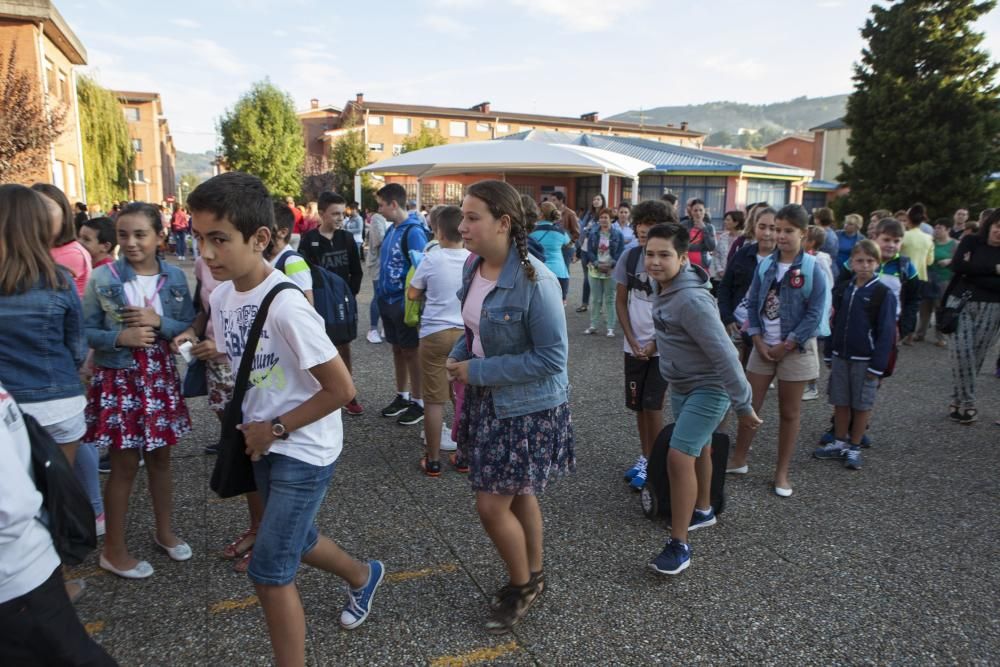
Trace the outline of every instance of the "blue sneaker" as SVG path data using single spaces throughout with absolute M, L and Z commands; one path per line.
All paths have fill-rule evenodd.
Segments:
M 859 446 L 851 446 L 846 452 L 844 457 L 843 466 L 848 469 L 855 470 L 860 470 L 862 467 L 862 458 Z
M 813 455 L 814 458 L 825 460 L 834 459 L 840 459 L 844 457 L 849 448 L 845 442 L 836 440 L 814 450 Z
M 647 461 L 644 456 L 640 456 L 635 463 L 624 475 L 624 481 L 631 482 L 634 477 L 638 474 L 640 468 L 645 468 Z
M 691 551 L 690 546 L 678 540 L 671 538 L 667 542 L 662 552 L 649 563 L 649 567 L 655 572 L 659 574 L 670 575 L 674 575 L 678 574 L 684 570 L 690 565 L 691 557 Z
M 689 532 L 699 529 L 716 525 L 717 521 L 717 517 L 714 510 L 711 506 L 708 511 L 703 511 L 696 508 L 694 514 L 688 527 Z M 669 521 L 667 526 L 668 530 L 673 526 Z
M 645 485 L 647 480 L 647 460 L 642 460 L 637 462 L 636 466 L 637 470 L 635 475 L 634 475 L 629 483 L 630 487 L 635 491 L 641 491 Z
M 369 578 L 364 587 L 358 590 L 352 590 L 348 585 L 348 602 L 342 611 L 340 622 L 341 626 L 346 629 L 353 629 L 359 627 L 366 619 L 370 611 L 372 601 L 375 593 L 384 578 L 384 564 L 377 560 L 373 560 L 368 562 L 370 570 Z
M 820 445 L 826 445 L 831 443 L 835 441 L 835 437 L 833 434 L 832 429 L 823 433 L 820 439 Z
M 860 445 L 863 448 L 869 448 L 873 445 L 866 432 L 862 437 Z

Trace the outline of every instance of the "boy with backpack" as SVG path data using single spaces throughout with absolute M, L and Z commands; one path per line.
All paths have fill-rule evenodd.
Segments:
M 845 468 L 860 470 L 862 465 L 860 449 L 873 407 L 880 379 L 886 371 L 895 335 L 896 300 L 890 289 L 878 280 L 876 271 L 882 261 L 878 245 L 867 239 L 858 242 L 852 250 L 849 262 L 855 278 L 848 283 L 840 283 L 834 295 L 835 309 L 832 336 L 828 339 L 825 357 L 831 369 L 829 380 L 829 399 L 835 410 L 834 423 L 834 440 L 814 451 L 813 456 L 820 459 L 841 459 Z
M 644 258 L 647 232 L 653 225 L 673 221 L 669 210 L 663 201 L 647 200 L 637 205 L 632 213 L 632 225 L 638 245 L 624 252 L 616 264 L 612 276 L 616 283 L 615 308 L 624 333 L 624 368 L 626 408 L 635 412 L 640 443 L 641 453 L 633 466 L 625 473 L 624 478 L 634 490 L 641 490 L 647 481 L 647 464 L 656 438 L 662 428 L 662 411 L 667 385 L 660 374 L 653 321 L 653 280 L 646 274 Z
M 195 232 L 201 244 L 202 254 L 214 277 L 223 282 L 210 295 L 213 324 L 219 349 L 228 355 L 233 368 L 239 368 L 244 354 L 254 354 L 253 369 L 242 405 L 243 422 L 239 427 L 252 462 L 257 488 L 265 507 L 247 574 L 252 581 L 265 616 L 277 664 L 305 664 L 305 618 L 295 579 L 301 561 L 347 580 L 349 597 L 339 619 L 342 627 L 353 630 L 365 621 L 385 570 L 380 561 L 358 562 L 336 544 L 319 533 L 315 520 L 344 444 L 340 410 L 355 393 L 350 374 L 326 334 L 323 320 L 285 276 L 261 260 L 271 240 L 273 208 L 269 192 L 256 176 L 230 171 L 203 182 L 189 196 Z M 248 349 L 248 334 L 258 313 L 266 318 L 256 347 Z

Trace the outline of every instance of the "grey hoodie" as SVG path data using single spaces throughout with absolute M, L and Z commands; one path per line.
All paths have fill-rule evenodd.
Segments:
M 701 267 L 688 264 L 673 280 L 665 290 L 660 291 L 658 285 L 653 304 L 653 317 L 660 372 L 672 389 L 684 395 L 702 387 L 724 391 L 729 397 L 738 415 L 750 414 L 752 393 L 739 359 L 738 354 L 721 321 L 716 300 L 711 296 L 708 275 Z

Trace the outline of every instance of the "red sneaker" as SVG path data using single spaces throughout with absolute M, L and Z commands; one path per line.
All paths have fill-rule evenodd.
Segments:
M 360 403 L 359 403 L 355 397 L 345 406 L 346 411 L 353 416 L 358 416 L 363 414 L 364 410 Z

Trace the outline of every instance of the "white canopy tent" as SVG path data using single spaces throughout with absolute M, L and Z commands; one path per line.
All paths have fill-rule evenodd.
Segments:
M 497 172 L 503 176 L 507 173 L 544 173 L 561 172 L 601 175 L 601 192 L 608 193 L 610 175 L 633 180 L 633 192 L 638 192 L 639 173 L 655 166 L 651 163 L 610 151 L 578 145 L 520 141 L 494 141 L 451 144 L 427 148 L 381 160 L 360 169 L 355 179 L 355 200 L 361 201 L 361 173 L 407 174 L 417 177 L 417 200 L 420 200 L 420 179 L 427 177 L 470 173 Z

